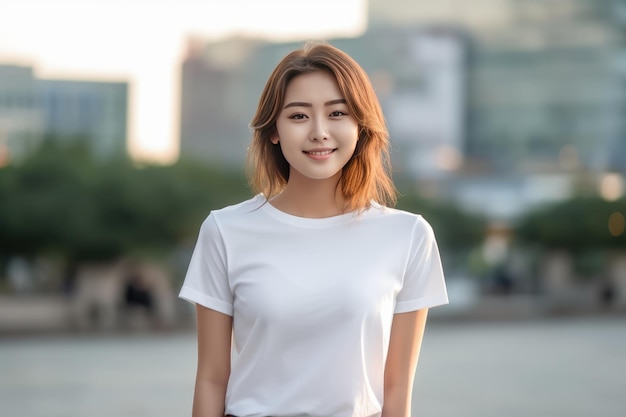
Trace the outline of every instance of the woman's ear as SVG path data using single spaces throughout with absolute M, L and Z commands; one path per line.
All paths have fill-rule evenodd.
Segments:
M 279 143 L 279 138 L 278 133 L 274 131 L 270 135 L 270 141 L 275 145 Z

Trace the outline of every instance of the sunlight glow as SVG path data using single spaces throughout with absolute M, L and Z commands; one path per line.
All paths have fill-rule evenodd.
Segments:
M 39 77 L 115 80 L 127 80 L 130 84 L 129 151 L 135 158 L 168 162 L 175 160 L 178 154 L 178 137 L 179 69 L 187 37 L 191 35 L 211 40 L 237 34 L 261 37 L 270 40 L 301 40 L 342 36 L 355 36 L 363 32 L 366 26 L 365 0 L 332 1 L 328 0 L 296 4 L 288 0 L 232 0 L 225 2 L 190 0 L 163 0 L 156 2 L 145 0 L 126 1 L 118 0 L 63 0 L 59 2 L 44 0 L 0 0 L 0 63 L 32 65 Z

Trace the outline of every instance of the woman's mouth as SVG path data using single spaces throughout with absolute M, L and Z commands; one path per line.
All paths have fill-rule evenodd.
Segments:
M 335 149 L 326 149 L 328 150 L 312 151 L 304 151 L 304 153 L 311 155 L 320 156 L 327 155 L 335 151 Z
M 336 149 L 318 149 L 320 150 L 315 150 L 303 151 L 306 155 L 312 159 L 319 160 L 323 160 L 328 158 Z

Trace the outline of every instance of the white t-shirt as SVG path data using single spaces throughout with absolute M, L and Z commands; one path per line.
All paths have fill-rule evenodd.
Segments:
M 448 303 L 440 259 L 432 228 L 421 216 L 375 204 L 366 211 L 319 219 L 296 217 L 276 209 L 260 194 L 250 200 L 212 212 L 203 223 L 180 295 L 184 299 L 232 316 L 234 349 L 226 398 L 226 413 L 240 417 L 283 416 L 358 417 L 379 416 L 382 410 L 384 372 L 393 315 Z

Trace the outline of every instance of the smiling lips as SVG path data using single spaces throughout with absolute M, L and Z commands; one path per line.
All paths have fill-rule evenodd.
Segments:
M 316 149 L 318 150 L 303 151 L 307 156 L 313 159 L 318 160 L 323 160 L 328 158 L 336 149 Z

